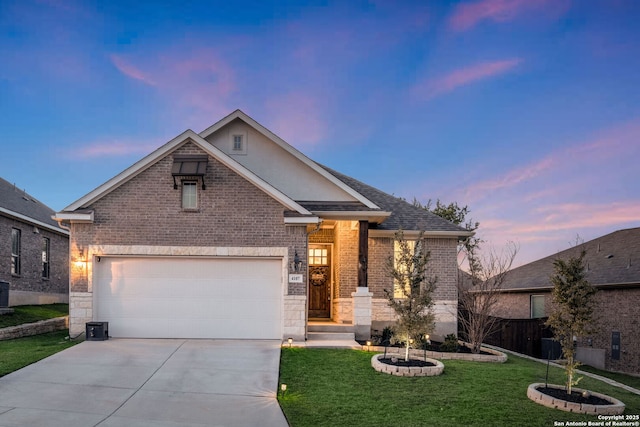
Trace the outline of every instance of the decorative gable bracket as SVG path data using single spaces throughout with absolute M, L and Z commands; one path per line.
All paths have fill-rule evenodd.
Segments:
M 206 186 L 204 182 L 204 175 L 205 175 L 208 162 L 208 155 L 174 155 L 173 158 L 174 162 L 172 166 L 172 174 L 174 185 L 174 189 L 178 189 L 178 184 L 175 177 L 186 177 L 200 179 L 202 183 L 202 189 L 205 190 Z

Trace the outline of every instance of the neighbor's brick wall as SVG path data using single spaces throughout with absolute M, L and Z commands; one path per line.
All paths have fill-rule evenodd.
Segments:
M 598 307 L 596 314 L 596 333 L 591 336 L 593 348 L 600 348 L 605 349 L 605 365 L 607 369 L 618 371 L 640 374 L 640 288 L 608 290 L 600 289 L 596 295 Z M 620 360 L 611 360 L 611 348 L 612 332 L 620 332 L 621 342 Z M 586 345 L 586 339 L 582 341 L 582 345 Z
M 595 333 L 580 340 L 578 345 L 589 347 L 587 339 L 592 338 L 592 349 L 605 349 L 605 369 L 640 374 L 640 336 L 638 332 L 640 328 L 640 288 L 628 288 L 626 289 L 608 290 L 600 289 L 596 295 L 598 307 L 595 314 Z M 540 292 L 538 293 L 507 293 L 501 295 L 495 312 L 497 316 L 509 319 L 525 319 L 530 318 L 530 295 L 545 295 L 545 308 L 547 316 L 553 309 L 551 292 Z M 621 333 L 621 351 L 620 360 L 611 360 L 611 340 L 613 331 Z
M 169 155 L 88 207 L 94 210 L 94 224 L 72 224 L 73 241 L 71 245 L 72 257 L 77 256 L 78 249 L 92 244 L 111 245 L 140 245 L 230 247 L 258 246 L 267 247 L 289 247 L 291 262 L 296 249 L 303 258 L 307 252 L 306 226 L 284 226 L 284 206 L 222 164 L 210 157 L 204 181 L 206 186 L 205 190 L 198 186 L 198 211 L 184 211 L 181 207 L 181 188 L 174 189 L 171 171 L 173 156 Z M 87 292 L 87 276 L 72 266 L 72 292 Z M 194 143 L 187 142 L 171 154 L 204 154 Z M 289 285 L 289 293 L 303 295 L 307 292 L 305 285 Z M 306 262 L 304 274 L 306 278 Z
M 68 236 L 60 234 L 38 227 L 38 233 L 34 233 L 34 225 L 0 215 L 0 258 L 2 262 L 0 266 L 0 280 L 10 282 L 10 290 L 51 293 L 68 294 L 69 290 L 69 240 Z M 11 275 L 12 228 L 21 229 L 21 273 L 18 277 Z M 47 280 L 42 278 L 42 250 L 44 237 L 50 238 L 50 276 Z

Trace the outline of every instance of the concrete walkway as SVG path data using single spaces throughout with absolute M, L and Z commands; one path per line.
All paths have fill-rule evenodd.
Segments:
M 287 423 L 276 399 L 279 364 L 279 341 L 209 340 L 159 340 L 111 339 L 107 341 L 85 342 L 8 375 L 0 379 L 0 427 L 16 426 L 47 427 L 116 427 L 261 426 L 286 427 Z

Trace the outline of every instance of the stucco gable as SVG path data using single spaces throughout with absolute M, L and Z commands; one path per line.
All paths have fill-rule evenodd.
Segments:
M 203 138 L 276 187 L 296 201 L 357 202 L 371 209 L 380 209 L 376 204 L 322 168 L 316 163 L 240 110 L 237 110 L 199 134 Z M 242 150 L 234 150 L 234 136 L 239 136 L 245 145 Z

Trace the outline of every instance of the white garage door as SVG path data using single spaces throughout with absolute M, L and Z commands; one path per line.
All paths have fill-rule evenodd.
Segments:
M 188 258 L 166 257 L 145 258 L 131 257 L 101 257 L 100 262 L 94 263 L 94 320 L 109 322 L 109 334 L 114 337 L 161 338 L 231 338 L 254 339 L 282 339 L 282 261 L 277 259 L 231 258 Z

